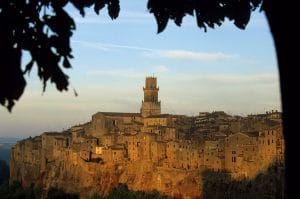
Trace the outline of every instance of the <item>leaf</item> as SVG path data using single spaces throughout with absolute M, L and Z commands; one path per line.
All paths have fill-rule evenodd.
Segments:
M 75 30 L 76 28 L 76 26 L 74 21 L 64 9 L 57 9 L 59 10 L 55 12 L 57 12 L 57 19 L 58 17 L 63 24 L 64 22 L 64 27 L 65 25 L 68 29 Z
M 70 1 L 75 7 L 76 8 L 80 11 L 80 13 L 82 16 L 83 18 L 85 16 L 84 7 L 84 1 L 82 0 L 70 0 Z
M 169 18 L 170 17 L 165 14 L 154 14 L 157 24 L 158 29 L 157 32 L 158 33 L 162 32 L 166 27 L 169 19 Z
M 120 9 L 119 0 L 107 0 L 109 1 L 108 4 L 108 11 L 109 15 L 111 18 L 112 19 L 116 19 L 118 17 Z
M 68 2 L 68 0 L 52 0 L 52 2 L 51 3 L 54 9 L 59 8 L 61 8 L 65 6 Z
M 97 0 L 95 3 L 94 7 L 94 11 L 95 11 L 97 15 L 99 15 L 99 11 L 105 6 L 106 1 L 104 0 Z
M 60 36 L 60 35 L 64 35 L 70 37 L 72 34 L 72 30 L 76 29 L 75 28 L 75 23 L 73 19 L 62 9 L 57 9 L 56 11 L 56 15 L 44 15 L 43 18 L 46 24 L 50 27 L 52 31 L 56 33 Z
M 67 92 L 69 83 L 68 80 L 68 76 L 63 73 L 61 69 L 57 66 L 55 66 L 52 77 L 51 78 L 51 82 L 54 82 L 56 84 L 56 88 L 60 91 L 66 90 Z
M 238 10 L 237 8 L 234 20 L 234 23 L 237 27 L 241 29 L 245 29 L 250 19 L 251 11 L 251 7 L 249 3 L 250 2 L 245 1 L 238 3 Z
M 71 65 L 67 57 L 65 57 L 63 62 L 63 66 L 66 68 L 71 68 Z
M 11 112 L 14 105 L 15 105 L 14 101 L 10 100 L 8 102 L 7 108 L 9 112 Z
M 262 2 L 262 0 L 250 0 L 252 8 L 252 10 L 255 10 Z
M 71 58 L 73 58 L 73 56 L 71 54 L 71 50 L 72 50 L 70 46 L 70 40 L 68 35 L 59 35 L 61 36 L 52 35 L 49 40 L 49 45 L 55 47 L 57 52 L 60 56 L 67 56 Z
M 197 9 L 196 12 L 196 16 L 197 24 L 199 28 L 204 28 L 204 32 L 208 31 L 207 30 L 207 28 L 203 21 L 203 20 L 199 11 Z
M 23 93 L 26 85 L 26 82 L 21 69 L 21 58 L 22 54 L 21 49 L 17 48 L 13 48 L 8 46 L 7 45 L 5 50 L 2 45 L 0 48 L 1 58 L 2 59 L 0 65 L 0 103 L 5 106 L 8 110 L 10 113 L 15 103 L 15 101 L 19 99 Z
M 34 62 L 33 58 L 25 67 L 25 71 L 22 73 L 25 74 L 26 72 L 30 72 L 33 66 Z
M 78 95 L 77 91 L 73 88 L 73 91 L 76 98 Z
M 181 16 L 176 16 L 174 20 L 174 21 L 177 26 L 181 26 L 183 17 L 185 16 L 183 15 L 179 15 Z

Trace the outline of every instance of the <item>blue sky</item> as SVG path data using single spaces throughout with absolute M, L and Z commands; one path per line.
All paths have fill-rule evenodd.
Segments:
M 23 137 L 37 135 L 45 131 L 59 131 L 68 128 L 73 125 L 89 121 L 94 112 L 103 111 L 138 112 L 143 95 L 142 90 L 145 77 L 153 74 L 157 77 L 160 88 L 159 97 L 162 102 L 162 113 L 195 115 L 200 111 L 206 111 L 223 110 L 231 114 L 245 115 L 252 113 L 260 113 L 273 109 L 281 110 L 277 65 L 274 46 L 264 14 L 257 12 L 253 13 L 250 22 L 245 30 L 237 29 L 232 22 L 228 22 L 215 29 L 208 29 L 207 34 L 201 29 L 197 28 L 195 18 L 191 17 L 184 17 L 182 28 L 177 27 L 171 20 L 163 33 L 156 34 L 157 29 L 154 17 L 147 12 L 145 0 L 133 0 L 129 1 L 121 1 L 121 10 L 119 18 L 113 21 L 108 17 L 106 8 L 102 10 L 99 17 L 91 9 L 87 11 L 86 17 L 82 18 L 72 6 L 67 6 L 68 10 L 75 19 L 77 28 L 71 40 L 74 58 L 71 62 L 74 68 L 65 71 L 70 77 L 70 91 L 62 93 L 56 91 L 53 85 L 48 84 L 46 92 L 42 94 L 42 84 L 36 76 L 35 69 L 27 78 L 28 84 L 25 92 L 10 114 L 1 106 L 0 111 L 0 136 L 14 136 Z M 78 92 L 79 96 L 74 98 L 73 87 Z

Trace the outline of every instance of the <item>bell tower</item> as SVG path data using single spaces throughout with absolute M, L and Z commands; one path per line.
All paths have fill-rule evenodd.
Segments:
M 145 83 L 145 87 L 143 88 L 144 94 L 144 99 L 142 102 L 141 110 L 140 111 L 142 116 L 145 117 L 153 115 L 160 115 L 161 111 L 161 103 L 162 102 L 158 101 L 158 95 L 159 87 L 157 87 L 157 78 L 155 77 L 146 77 Z

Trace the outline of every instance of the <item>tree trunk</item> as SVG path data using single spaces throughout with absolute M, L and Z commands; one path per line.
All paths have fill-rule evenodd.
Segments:
M 299 160 L 297 160 L 300 143 L 298 139 L 299 124 L 300 120 L 297 122 L 297 115 L 299 113 L 299 107 L 300 99 L 298 91 L 299 91 L 299 83 L 300 77 L 297 72 L 299 66 L 298 61 L 300 60 L 296 56 L 297 47 L 299 47 L 297 43 L 298 38 L 297 33 L 297 23 L 294 23 L 297 18 L 292 17 L 295 4 L 290 1 L 265 0 L 263 4 L 263 9 L 265 12 L 273 38 L 276 50 L 280 79 L 281 95 L 283 114 L 283 130 L 285 142 L 285 165 L 286 169 L 285 173 L 286 181 L 286 193 L 285 198 L 291 198 L 299 195 L 299 190 L 298 179 L 298 174 L 300 167 Z M 298 90 L 295 90 L 296 86 L 298 86 Z

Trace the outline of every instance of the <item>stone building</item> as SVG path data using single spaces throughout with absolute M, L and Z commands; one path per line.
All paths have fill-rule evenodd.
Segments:
M 67 132 L 60 133 L 54 132 L 46 132 L 41 135 L 42 143 L 42 151 L 46 159 L 52 160 L 60 156 L 63 151 L 70 146 L 72 135 L 71 133 Z
M 152 141 L 150 145 L 151 156 L 151 160 L 152 162 L 156 162 L 157 164 L 161 165 L 161 161 L 165 159 L 166 159 L 166 142 L 164 141 Z
M 162 102 L 158 101 L 158 95 L 159 87 L 157 87 L 157 81 L 156 77 L 146 77 L 145 83 L 145 87 L 143 88 L 144 94 L 144 100 L 142 101 L 141 110 L 141 115 L 144 117 L 158 115 L 160 115 L 161 111 L 161 103 Z
M 169 141 L 166 146 L 166 163 L 167 163 L 166 165 L 171 168 L 175 168 L 179 167 L 178 161 L 178 157 L 179 145 L 180 147 L 179 141 L 175 141 L 175 140 L 173 141 Z
M 125 160 L 127 157 L 127 155 L 125 147 L 122 145 L 114 145 L 103 149 L 102 156 L 101 156 L 104 162 L 116 162 L 125 161 Z
M 248 176 L 248 172 L 244 166 L 245 165 L 245 161 L 250 162 L 253 160 L 258 151 L 257 145 L 258 137 L 256 136 L 250 136 L 249 134 L 241 133 L 236 133 L 229 136 L 229 137 L 225 139 L 225 169 L 233 173 L 237 173 L 241 175 Z M 256 162 L 254 166 L 258 164 Z
M 261 157 L 263 165 L 267 165 L 273 161 L 282 161 L 284 156 L 284 140 L 282 130 L 283 129 L 279 127 L 275 127 L 273 128 L 269 128 L 260 133 L 259 139 L 258 144 L 259 142 L 258 148 L 259 146 L 259 153 Z
M 203 166 L 206 168 L 214 170 L 220 170 L 224 169 L 224 154 L 223 156 L 224 151 L 220 149 L 222 149 L 221 141 L 218 141 L 220 140 L 215 141 L 208 140 L 204 142 L 203 161 Z
M 95 137 L 99 138 L 105 134 L 110 133 L 129 133 L 125 131 L 128 129 L 126 128 L 132 128 L 136 127 L 138 129 L 141 125 L 142 121 L 140 113 L 129 113 L 107 112 L 98 112 L 92 116 L 92 120 L 90 125 L 87 131 L 87 133 Z
M 133 161 L 142 160 L 146 160 L 150 161 L 151 159 L 151 145 L 155 140 L 156 135 L 155 134 L 147 133 L 140 133 L 136 135 L 128 136 L 127 142 L 128 144 L 128 154 L 129 160 Z

